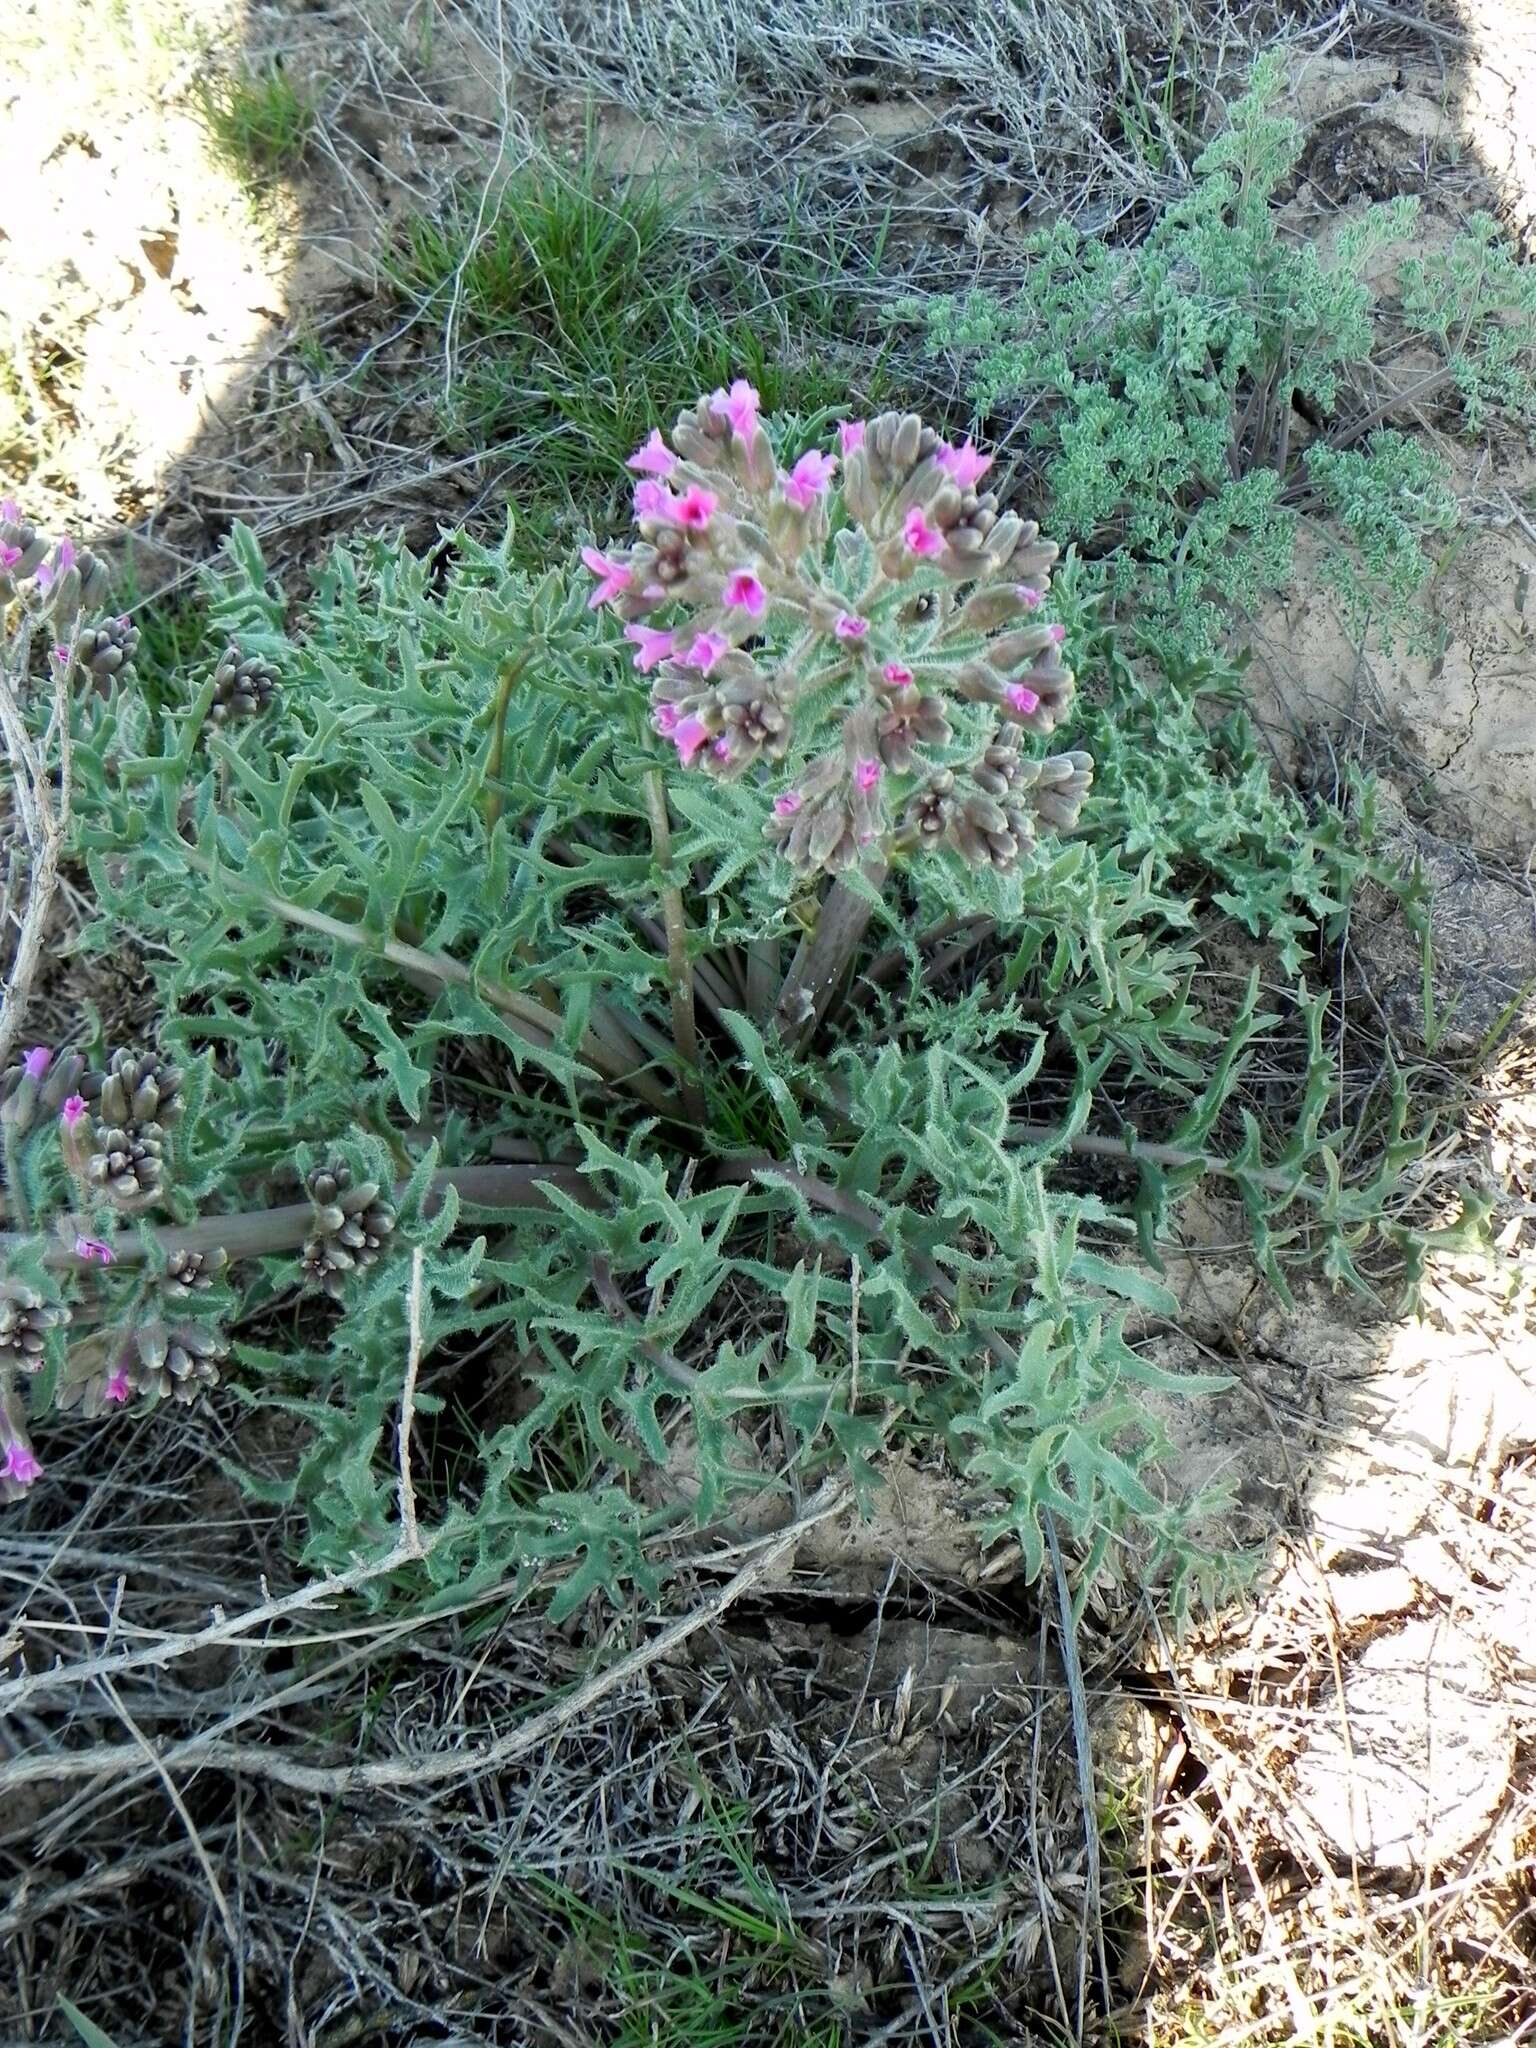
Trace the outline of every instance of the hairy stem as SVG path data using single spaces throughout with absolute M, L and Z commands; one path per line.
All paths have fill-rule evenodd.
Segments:
M 487 754 L 482 812 L 487 832 L 492 831 L 499 820 L 503 808 L 501 792 L 490 786 L 500 778 L 504 753 L 506 719 L 513 689 L 532 657 L 533 648 L 527 648 L 503 663 L 499 672 L 497 688 L 490 715 L 491 736 Z
M 831 887 L 821 905 L 816 927 L 803 938 L 773 1008 L 781 1036 L 792 1049 L 802 1045 L 816 1028 L 873 915 L 876 903 L 841 876 Z M 877 894 L 888 872 L 883 859 L 870 860 L 863 870 L 863 879 Z
M 781 977 L 781 943 L 778 934 L 765 934 L 749 942 L 747 961 L 747 1006 L 750 1017 L 757 1023 L 765 1022 L 772 1009 Z
M 255 1258 L 297 1248 L 314 1228 L 314 1205 L 307 1201 L 262 1210 L 201 1217 L 192 1223 L 161 1225 L 148 1234 L 158 1253 L 224 1250 L 231 1260 Z M 424 1204 L 426 1214 L 436 1213 L 451 1189 L 464 1203 L 487 1208 L 542 1207 L 542 1186 L 554 1185 L 577 1200 L 593 1200 L 590 1181 L 574 1166 L 546 1163 L 518 1165 L 485 1165 L 443 1169 L 431 1177 Z M 125 1236 L 113 1247 L 115 1266 L 141 1265 L 149 1255 L 142 1238 Z M 49 1267 L 84 1271 L 92 1264 L 61 1243 L 50 1243 L 44 1258 Z M 0 1257 L 26 1241 L 20 1233 L 0 1233 Z M 405 1181 L 395 1188 L 396 1200 L 404 1193 Z
M 644 774 L 644 792 L 653 845 L 666 938 L 666 953 L 673 1034 L 683 1111 L 702 1129 L 706 1121 L 706 1108 L 699 1080 L 700 1062 L 688 944 L 688 924 L 681 892 L 675 883 L 666 879 L 672 855 L 669 817 L 661 771 L 653 769 Z

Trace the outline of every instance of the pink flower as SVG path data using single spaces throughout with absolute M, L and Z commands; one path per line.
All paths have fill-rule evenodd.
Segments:
M 964 443 L 957 448 L 948 443 L 941 443 L 935 454 L 935 459 L 962 491 L 969 490 L 992 466 L 994 457 L 981 455 L 968 436 Z
M 66 1127 L 72 1129 L 86 1113 L 86 1101 L 78 1094 L 73 1094 L 65 1100 L 61 1110 L 61 1119 Z
M 0 567 L 8 568 L 21 558 L 21 548 L 0 542 Z
M 39 1045 L 31 1049 L 24 1055 L 23 1064 L 24 1073 L 29 1079 L 38 1080 L 45 1074 L 53 1056 L 51 1048 Z
M 649 517 L 667 518 L 672 512 L 675 502 L 671 493 L 664 484 L 653 478 L 646 478 L 635 487 L 633 498 L 634 515 L 637 520 Z
M 731 749 L 729 740 L 723 736 L 715 740 L 711 748 L 712 755 L 718 760 L 724 761 L 730 758 Z
M 39 589 L 46 589 L 50 587 L 56 576 L 61 576 L 74 566 L 76 561 L 76 550 L 72 540 L 66 536 L 59 542 L 55 563 L 44 562 L 37 570 L 36 579 Z
M 1059 646 L 1066 638 L 1066 629 L 1064 624 L 1058 622 L 1051 625 L 1049 629 L 1050 639 Z
M 868 792 L 874 789 L 881 777 L 882 771 L 881 765 L 877 760 L 865 758 L 858 761 L 855 766 L 853 779 L 856 787 L 863 792 Z
M 675 705 L 668 703 L 660 703 L 652 709 L 651 720 L 654 729 L 662 736 L 670 738 L 675 734 L 679 721 L 679 714 Z
M 6 497 L 0 504 L 0 518 L 12 523 L 20 523 L 22 516 L 18 503 L 12 497 Z
M 627 564 L 618 561 L 593 548 L 582 548 L 581 558 L 584 565 L 597 580 L 597 586 L 588 600 L 588 609 L 594 609 L 614 601 L 630 588 L 633 574 Z
M 785 499 L 804 511 L 830 487 L 837 459 L 820 451 L 812 450 L 806 452 L 797 460 L 788 476 L 782 479 L 782 488 Z
M 841 640 L 850 642 L 861 640 L 868 633 L 868 621 L 859 616 L 846 613 L 839 613 L 834 626 L 835 636 Z
M 723 635 L 710 631 L 697 634 L 688 650 L 680 656 L 682 664 L 699 670 L 706 675 L 710 674 L 718 661 L 729 651 L 731 644 Z
M 714 494 L 695 484 L 670 506 L 670 516 L 680 525 L 691 530 L 700 531 L 706 527 L 717 509 L 718 499 Z
M 914 679 L 913 671 L 908 667 L 898 662 L 891 662 L 886 664 L 882 670 L 882 680 L 893 688 L 903 688 L 911 685 Z
M 54 660 L 62 666 L 68 663 L 70 659 L 70 647 L 60 644 L 54 646 L 51 652 Z
M 708 730 L 702 721 L 693 715 L 679 720 L 671 735 L 683 766 L 691 766 L 696 756 L 709 737 Z
M 864 445 L 866 433 L 866 422 L 858 420 L 852 420 L 839 423 L 839 432 L 841 452 L 845 458 Z
M 14 1482 L 24 1487 L 30 1486 L 42 1474 L 43 1468 L 28 1444 L 17 1438 L 12 1438 L 7 1444 L 4 1462 L 0 1466 L 0 1477 Z
M 1032 610 L 1038 607 L 1044 599 L 1041 592 L 1033 586 L 1022 584 L 1017 586 L 1017 596 L 1026 609 Z
M 913 505 L 907 513 L 903 528 L 903 535 L 907 548 L 914 554 L 924 557 L 932 556 L 940 552 L 943 546 L 942 535 L 928 523 L 921 507 Z
M 1040 701 L 1038 694 L 1021 683 L 1012 683 L 1005 691 L 1005 698 L 1010 707 L 1022 716 L 1029 716 L 1038 708 Z
M 633 660 L 633 667 L 646 674 L 675 651 L 676 633 L 651 628 L 641 624 L 631 624 L 624 629 L 624 637 L 638 648 Z
M 83 1236 L 77 1236 L 73 1248 L 76 1256 L 87 1263 L 98 1262 L 105 1268 L 114 1262 L 115 1254 L 111 1246 L 102 1241 Z
M 717 390 L 712 397 L 711 410 L 718 417 L 726 418 L 735 432 L 744 443 L 751 441 L 755 431 L 760 400 L 758 391 L 745 379 L 737 378 L 728 390 Z
M 676 468 L 679 458 L 668 449 L 659 430 L 653 429 L 647 441 L 628 458 L 626 466 L 633 471 L 651 477 L 667 477 Z
M 803 798 L 797 791 L 791 790 L 780 795 L 774 799 L 773 808 L 775 815 L 781 817 L 790 817 L 796 815 L 803 806 Z
M 739 570 L 729 578 L 722 593 L 722 601 L 728 608 L 744 610 L 752 618 L 762 617 L 767 600 L 765 588 L 755 574 L 747 570 Z
M 103 1391 L 103 1398 L 110 1403 L 118 1404 L 125 1403 L 129 1398 L 132 1390 L 124 1367 L 120 1365 L 106 1381 Z

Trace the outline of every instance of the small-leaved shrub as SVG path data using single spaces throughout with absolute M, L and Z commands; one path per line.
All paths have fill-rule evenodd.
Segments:
M 1285 78 L 1279 58 L 1263 59 L 1224 129 L 1197 160 L 1193 189 L 1163 209 L 1138 245 L 1106 244 L 1064 222 L 1025 244 L 1021 282 L 1005 300 L 984 292 L 907 307 L 927 324 L 932 346 L 958 360 L 980 413 L 1022 420 L 1043 471 L 1051 529 L 1093 558 L 1094 579 L 1141 642 L 1183 661 L 1213 652 L 1237 613 L 1290 586 L 1297 519 L 1308 510 L 1335 516 L 1343 543 L 1325 554 L 1322 572 L 1343 597 L 1353 626 L 1422 641 L 1429 630 L 1418 600 L 1436 543 L 1458 512 L 1447 465 L 1426 443 L 1388 429 L 1386 420 L 1430 403 L 1452 407 L 1468 433 L 1480 432 L 1491 404 L 1528 417 L 1536 412 L 1536 271 L 1517 263 L 1492 219 L 1479 215 L 1444 249 L 1402 261 L 1397 322 L 1403 343 L 1431 352 L 1436 367 L 1406 377 L 1386 363 L 1371 261 L 1414 234 L 1418 202 L 1406 197 L 1368 206 L 1342 223 L 1329 244 L 1287 233 L 1277 196 L 1301 154 L 1303 130 L 1273 111 Z
M 1214 661 L 1135 667 L 1087 599 L 1085 574 L 982 487 L 989 459 L 895 413 L 845 424 L 830 450 L 770 428 L 742 379 L 634 451 L 636 541 L 531 578 L 511 545 L 456 533 L 426 560 L 385 536 L 339 546 L 292 616 L 243 528 L 210 590 L 207 662 L 153 696 L 135 680 L 133 629 L 82 609 L 97 577 L 12 520 L 9 595 L 73 688 L 75 828 L 99 905 L 84 942 L 110 950 L 131 932 L 156 978 L 157 1044 L 36 1048 L 4 1080 L 10 1196 L 1 1392 L 8 1489 L 37 1484 L 52 1408 L 84 1407 L 110 1423 L 228 1376 L 244 1400 L 288 1414 L 296 1443 L 282 1479 L 247 1477 L 302 1509 L 315 1568 L 388 1553 L 400 1532 L 399 1414 L 417 1322 L 415 1482 L 428 1578 L 441 1589 L 542 1573 L 557 1609 L 656 1585 L 667 1533 L 844 1468 L 866 1489 L 887 1446 L 943 1455 L 1038 1571 L 1051 1517 L 1088 1570 L 1201 1566 L 1137 1388 L 1210 1384 L 1167 1376 L 1138 1349 L 1131 1319 L 1175 1312 L 1155 1269 L 1186 1192 L 1212 1175 L 1241 1201 L 1272 1284 L 1301 1261 L 1360 1288 L 1415 1277 L 1402 1174 L 1425 1150 L 1397 1075 L 1367 1144 L 1327 1039 L 1332 950 L 1370 856 L 1370 797 L 1311 808 L 1269 784 L 1242 716 L 1234 671 Z M 1280 980 L 1231 976 L 1234 926 L 1272 950 Z

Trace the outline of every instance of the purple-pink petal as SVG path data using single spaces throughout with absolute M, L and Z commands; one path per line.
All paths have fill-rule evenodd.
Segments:
M 796 815 L 803 806 L 803 798 L 799 792 L 790 790 L 774 798 L 773 809 L 778 817 L 788 817 Z
M 968 436 L 964 443 L 958 448 L 942 442 L 934 455 L 936 460 L 961 490 L 969 490 L 992 467 L 994 457 L 981 455 Z
M 676 468 L 679 458 L 667 447 L 659 429 L 653 429 L 647 441 L 628 458 L 626 466 L 633 471 L 653 477 L 667 477 Z
M 624 637 L 638 648 L 632 664 L 642 673 L 648 673 L 675 651 L 676 633 L 648 627 L 642 624 L 631 624 L 624 629 Z
M 717 509 L 718 499 L 714 494 L 695 484 L 671 504 L 671 516 L 679 524 L 692 530 L 701 530 L 706 527 Z
M 922 557 L 929 557 L 941 551 L 943 543 L 941 534 L 929 524 L 920 506 L 913 505 L 908 511 L 903 528 L 903 535 L 906 545 L 911 552 Z
M 693 715 L 680 720 L 671 735 L 683 766 L 691 766 L 698 753 L 709 738 L 708 730 L 703 721 Z
M 634 514 L 637 520 L 649 517 L 669 517 L 675 502 L 671 493 L 664 484 L 654 478 L 646 478 L 636 485 L 633 496 Z
M 633 575 L 628 565 L 616 561 L 594 548 L 582 548 L 581 558 L 584 565 L 598 581 L 597 586 L 588 599 L 588 609 L 595 609 L 614 600 L 629 588 Z
M 868 633 L 868 621 L 857 615 L 846 613 L 840 613 L 835 621 L 834 630 L 835 636 L 841 640 L 849 642 L 861 640 Z
M 735 432 L 744 443 L 750 441 L 755 433 L 760 400 L 758 391 L 743 377 L 732 382 L 729 390 L 718 390 L 712 395 L 711 408 L 716 416 L 726 418 Z
M 43 1468 L 28 1444 L 18 1438 L 12 1438 L 7 1444 L 4 1463 L 0 1465 L 0 1476 L 24 1487 L 31 1486 L 42 1474 Z
M 761 617 L 766 608 L 766 591 L 760 580 L 750 571 L 740 570 L 727 580 L 721 599 L 728 608 L 744 610 L 751 617 Z
M 1010 684 L 1005 692 L 1006 700 L 1010 707 L 1022 716 L 1029 716 L 1039 707 L 1040 699 L 1037 693 L 1021 683 Z
M 39 1045 L 28 1050 L 23 1057 L 23 1069 L 26 1076 L 34 1080 L 41 1079 L 46 1072 L 53 1055 L 50 1047 Z
M 857 761 L 854 771 L 854 781 L 857 788 L 863 792 L 871 791 L 878 783 L 882 774 L 881 764 L 876 760 L 867 758 Z
M 709 630 L 697 635 L 688 649 L 680 658 L 684 665 L 695 668 L 708 675 L 717 663 L 729 650 L 731 643 L 722 635 Z
M 912 670 L 904 664 L 897 662 L 890 662 L 885 665 L 882 671 L 882 680 L 892 687 L 904 687 L 910 685 L 914 679 Z
M 841 453 L 845 458 L 863 446 L 866 433 L 866 422 L 859 420 L 840 422 L 839 431 Z

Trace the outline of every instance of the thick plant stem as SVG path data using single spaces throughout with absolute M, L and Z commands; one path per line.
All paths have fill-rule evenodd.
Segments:
M 794 1049 L 804 1043 L 816 1028 L 873 915 L 875 903 L 840 876 L 823 899 L 816 927 L 803 938 L 773 1008 L 781 1038 Z M 876 858 L 863 868 L 863 878 L 872 892 L 879 892 L 887 871 L 885 862 Z
M 661 771 L 649 770 L 644 777 L 644 791 L 659 881 L 658 888 L 664 923 L 673 1037 L 677 1062 L 681 1100 L 686 1115 L 702 1129 L 708 1115 L 699 1081 L 700 1064 L 686 914 L 680 889 L 665 878 L 671 864 L 670 823 Z
M 223 1250 L 233 1260 L 265 1256 L 299 1247 L 314 1228 L 315 1206 L 307 1201 L 263 1210 L 202 1217 L 193 1223 L 162 1225 L 149 1234 L 159 1253 Z M 590 1181 L 571 1165 L 534 1163 L 515 1165 L 486 1165 L 444 1169 L 431 1177 L 423 1206 L 428 1216 L 438 1211 L 450 1189 L 470 1205 L 492 1208 L 536 1208 L 543 1205 L 542 1185 L 551 1184 L 576 1201 L 595 1201 Z M 114 1247 L 114 1266 L 135 1266 L 144 1262 L 148 1254 L 142 1237 L 124 1235 Z M 61 1243 L 52 1243 L 45 1254 L 47 1265 L 66 1270 L 84 1270 L 92 1263 Z M 0 1234 L 0 1257 L 24 1241 L 19 1233 Z M 394 1190 L 397 1201 L 405 1193 L 404 1181 Z
M 487 755 L 482 813 L 488 833 L 493 830 L 502 813 L 502 793 L 489 786 L 500 777 L 504 751 L 506 722 L 512 691 L 532 656 L 531 647 L 504 662 L 500 669 L 496 694 L 491 709 L 491 737 Z
M 755 1022 L 764 1023 L 772 1010 L 781 975 L 781 945 L 777 934 L 767 934 L 751 940 L 747 955 L 747 997 L 748 1013 Z

